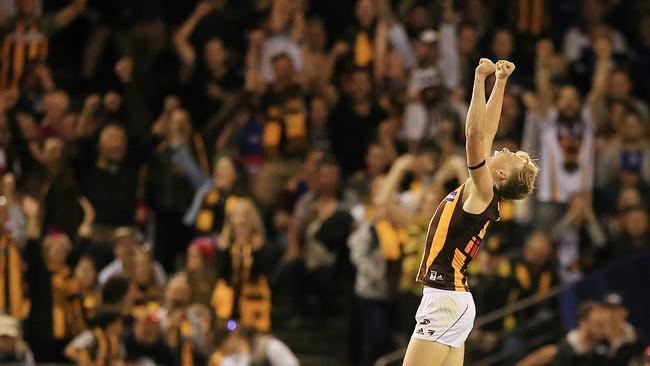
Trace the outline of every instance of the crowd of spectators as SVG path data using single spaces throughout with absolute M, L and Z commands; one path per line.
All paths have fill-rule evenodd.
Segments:
M 576 280 L 599 267 L 650 248 L 650 108 L 650 1 L 607 0 L 559 1 L 403 0 L 187 0 L 0 0 L 0 223 L 0 362 L 72 362 L 82 365 L 134 364 L 143 360 L 164 365 L 298 365 L 297 357 L 272 331 L 282 325 L 310 331 L 333 319 L 347 319 L 347 364 L 366 365 L 408 340 L 422 289 L 415 280 L 430 218 L 441 200 L 468 177 L 464 152 L 464 124 L 474 70 L 480 57 L 513 61 L 518 66 L 506 89 L 495 149 L 525 150 L 538 159 L 541 170 L 534 196 L 522 203 L 501 202 L 500 218 L 468 272 L 479 315 Z M 532 365 L 625 364 L 642 356 L 642 342 L 626 319 L 625 299 L 609 299 L 580 306 L 578 328 L 557 345 L 549 344 L 523 360 L 515 354 L 510 362 Z M 558 316 L 558 303 L 549 301 L 475 331 L 469 342 L 484 355 L 527 342 L 526 333 L 504 338 L 523 324 Z M 271 323 L 276 307 L 288 309 L 296 316 L 285 324 Z

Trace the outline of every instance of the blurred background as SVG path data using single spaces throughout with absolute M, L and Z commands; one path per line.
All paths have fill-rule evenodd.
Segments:
M 650 365 L 650 305 L 650 126 L 650 1 L 594 0 L 575 1 L 531 0 L 0 0 L 0 347 L 0 363 L 106 365 L 400 365 L 423 289 L 415 281 L 429 221 L 439 202 L 467 178 L 463 130 L 474 71 L 480 57 L 513 61 L 517 67 L 508 83 L 494 149 L 527 150 L 542 168 L 534 196 L 523 202 L 502 202 L 500 223 L 495 224 L 467 272 L 478 312 L 475 327 L 466 344 L 467 365 Z

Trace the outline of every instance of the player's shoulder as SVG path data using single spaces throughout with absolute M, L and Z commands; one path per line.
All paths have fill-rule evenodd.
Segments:
M 468 213 L 473 214 L 479 214 L 484 213 L 487 208 L 493 203 L 496 194 L 493 188 L 490 190 L 491 194 L 481 194 L 473 181 L 470 177 L 465 184 L 462 200 L 463 210 Z

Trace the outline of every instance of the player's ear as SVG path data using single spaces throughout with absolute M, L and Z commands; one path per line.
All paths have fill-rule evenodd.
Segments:
M 497 169 L 495 172 L 495 175 L 498 182 L 502 182 L 506 180 L 507 178 L 505 171 L 506 170 L 501 169 Z

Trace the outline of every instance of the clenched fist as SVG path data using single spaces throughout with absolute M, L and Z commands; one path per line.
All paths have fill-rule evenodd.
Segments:
M 479 62 L 479 64 L 476 69 L 476 73 L 482 76 L 487 76 L 495 72 L 496 66 L 492 61 L 486 58 L 481 58 Z
M 496 74 L 495 74 L 497 79 L 505 79 L 509 77 L 512 73 L 514 71 L 515 67 L 514 63 L 504 60 L 499 60 L 496 64 Z

